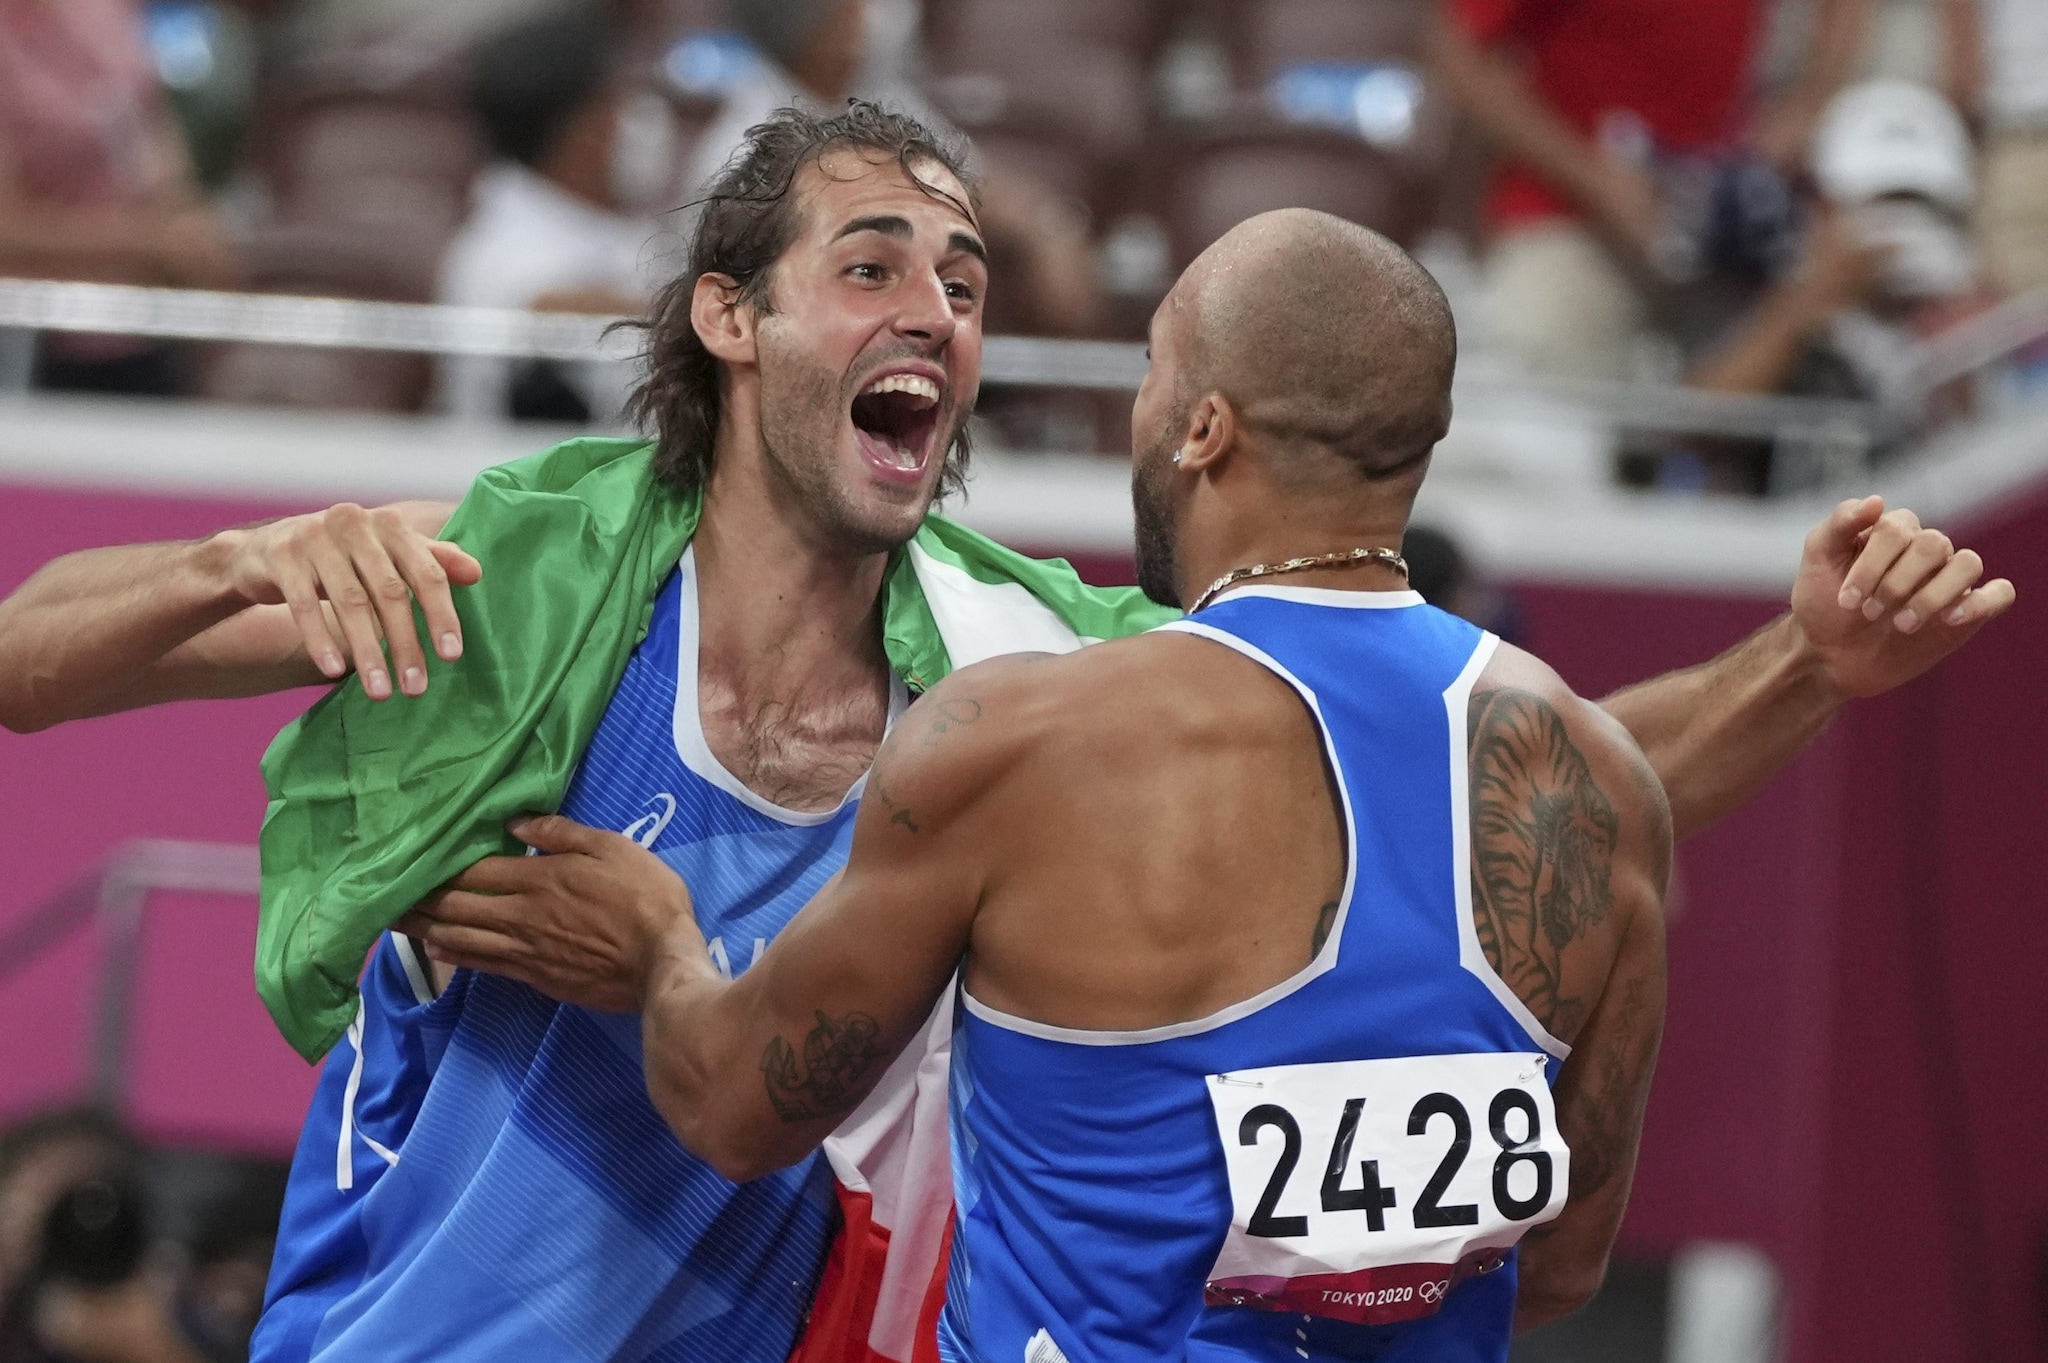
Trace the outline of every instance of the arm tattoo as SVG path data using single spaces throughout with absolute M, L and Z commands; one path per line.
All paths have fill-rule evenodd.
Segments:
M 783 1122 L 791 1123 L 842 1115 L 853 1107 L 860 1093 L 860 1085 L 876 1061 L 886 1055 L 879 1043 L 879 1026 L 871 1016 L 855 1011 L 835 1020 L 820 1009 L 814 1013 L 819 1023 L 804 1037 L 802 1059 L 780 1035 L 770 1039 L 761 1062 L 769 1100 Z
M 1474 927 L 1489 963 L 1552 1033 L 1568 1041 L 1583 1021 L 1590 1001 L 1571 993 L 1565 978 L 1565 949 L 1608 914 L 1610 869 L 1619 831 L 1618 819 L 1556 709 L 1533 693 L 1503 688 L 1473 696 L 1468 713 Z
M 1582 1200 L 1604 1189 L 1627 1166 L 1631 1153 L 1632 1133 L 1640 1121 L 1648 1094 L 1648 1080 L 1658 1046 L 1659 1030 L 1648 1016 L 1650 1005 L 1644 980 L 1631 979 L 1625 987 L 1613 1023 L 1625 1042 L 1606 1055 L 1598 1072 L 1573 1090 L 1559 1114 L 1560 1123 L 1567 1129 L 1571 1152 L 1571 1196 Z

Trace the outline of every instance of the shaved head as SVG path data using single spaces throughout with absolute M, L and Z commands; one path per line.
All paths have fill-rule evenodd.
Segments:
M 1450 419 L 1450 384 L 1456 357 L 1455 327 L 1445 297 L 1432 276 L 1397 246 L 1377 233 L 1325 213 L 1292 208 L 1259 215 L 1233 229 L 1200 256 L 1177 283 L 1166 309 L 1179 333 L 1185 366 L 1180 382 L 1187 393 L 1217 392 L 1228 398 L 1244 423 L 1306 474 L 1325 458 L 1374 479 L 1416 466 L 1445 433 Z
M 1215 439 L 1243 449 L 1256 479 L 1300 508 L 1404 521 L 1433 449 L 1449 427 L 1457 335 L 1447 300 L 1429 273 L 1387 238 L 1323 212 L 1289 209 L 1255 216 L 1222 237 L 1188 268 L 1153 317 L 1150 369 L 1133 408 L 1133 490 L 1139 582 L 1152 599 L 1178 605 L 1182 530 L 1194 483 L 1176 475 L 1183 453 Z M 1249 507 L 1240 483 L 1234 504 Z M 1228 421 L 1216 424 L 1219 402 Z

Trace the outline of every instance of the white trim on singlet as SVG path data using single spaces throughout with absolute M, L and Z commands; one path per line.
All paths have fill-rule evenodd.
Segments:
M 835 807 L 822 811 L 797 811 L 778 805 L 755 792 L 725 767 L 710 749 L 702 727 L 698 690 L 700 631 L 694 546 L 686 547 L 680 559 L 679 641 L 676 674 L 676 696 L 672 724 L 674 744 L 679 759 L 687 769 L 759 814 L 791 826 L 815 827 L 832 819 L 861 797 L 869 773 L 863 772 Z M 891 728 L 910 703 L 908 687 L 892 668 L 887 726 Z
M 1443 694 L 1449 721 L 1449 765 L 1452 811 L 1452 876 L 1455 887 L 1461 966 L 1480 980 L 1537 1045 L 1560 1061 L 1568 1059 L 1572 1047 L 1554 1037 L 1488 962 L 1478 938 L 1473 912 L 1472 895 L 1468 714 L 1471 691 L 1501 641 L 1487 632 L 1456 680 Z
M 1066 1028 L 1008 1014 L 977 1001 L 962 984 L 959 994 L 963 1006 L 983 1020 L 1006 1029 L 1052 1041 L 1091 1046 L 1124 1046 L 1163 1041 L 1211 1031 L 1253 1014 L 1285 998 L 1335 967 L 1355 893 L 1358 857 L 1355 824 L 1348 789 L 1331 734 L 1313 692 L 1278 661 L 1244 639 L 1185 618 L 1159 626 L 1159 630 L 1185 633 L 1220 643 L 1264 666 L 1296 690 L 1316 721 L 1340 797 L 1345 835 L 1346 873 L 1338 911 L 1323 948 L 1306 967 L 1257 994 L 1198 1019 L 1141 1030 L 1111 1031 Z
M 431 970 L 413 939 L 393 929 L 389 934 L 394 954 L 399 962 L 417 1004 L 431 1004 L 438 995 L 432 983 Z
M 1250 580 L 1225 589 L 1209 605 L 1237 597 L 1251 596 L 1296 601 L 1308 604 L 1354 609 L 1400 609 L 1426 604 L 1420 593 L 1412 590 L 1348 590 L 1287 585 L 1258 580 Z

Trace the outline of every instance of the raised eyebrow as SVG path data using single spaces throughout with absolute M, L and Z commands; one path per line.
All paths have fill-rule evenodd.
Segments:
M 956 231 L 949 236 L 949 248 L 952 252 L 968 254 L 978 259 L 985 267 L 988 263 L 988 254 L 986 248 L 979 238 L 969 233 Z
M 834 236 L 834 241 L 863 232 L 873 232 L 895 238 L 908 238 L 914 235 L 912 224 L 900 215 L 866 215 L 852 220 L 842 226 Z
M 863 216 L 849 221 L 840 228 L 834 237 L 834 241 L 864 232 L 873 232 L 896 239 L 907 239 L 914 236 L 914 228 L 907 218 L 891 214 Z M 985 265 L 989 262 L 987 249 L 977 236 L 963 231 L 954 231 L 948 237 L 949 252 L 971 254 Z

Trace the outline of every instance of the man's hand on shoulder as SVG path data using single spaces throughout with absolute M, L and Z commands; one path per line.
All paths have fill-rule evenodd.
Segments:
M 435 538 L 453 508 L 444 503 L 409 502 L 372 509 L 346 502 L 317 512 L 224 532 L 215 538 L 227 553 L 226 571 L 233 589 L 251 605 L 285 605 L 308 658 L 328 679 L 340 679 L 353 666 L 372 700 L 393 695 L 392 673 L 398 677 L 397 691 L 415 697 L 427 688 L 426 670 L 411 608 L 417 600 L 438 657 L 452 662 L 462 654 L 461 626 L 451 598 L 451 586 L 475 584 L 482 577 L 479 563 L 455 544 Z M 389 663 L 380 640 L 389 643 Z
M 1844 502 L 1808 536 L 1792 596 L 1791 614 L 1802 641 L 1833 696 L 1842 700 L 1877 695 L 1916 677 L 1968 641 L 1979 629 L 2012 607 L 2016 589 L 2005 578 L 1982 583 L 1984 564 L 1975 550 L 1957 549 L 1944 533 L 1924 527 L 1913 512 L 1900 507 L 1887 513 L 1880 497 Z

